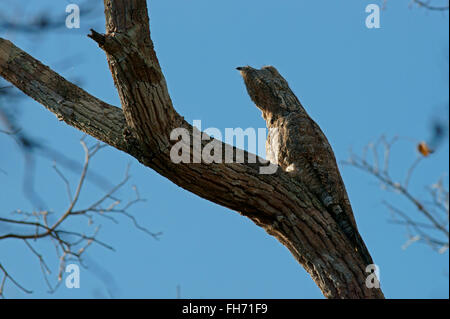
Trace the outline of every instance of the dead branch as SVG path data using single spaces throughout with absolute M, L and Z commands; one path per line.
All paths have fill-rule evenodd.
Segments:
M 425 188 L 428 200 L 424 199 L 412 193 L 410 189 L 410 180 L 421 162 L 425 159 L 424 155 L 420 154 L 412 162 L 406 171 L 404 181 L 402 182 L 392 176 L 389 170 L 389 163 L 391 159 L 392 149 L 400 139 L 396 136 L 390 140 L 383 136 L 375 143 L 371 143 L 366 146 L 361 157 L 351 152 L 349 160 L 342 163 L 359 169 L 369 174 L 378 180 L 383 190 L 392 191 L 398 194 L 413 206 L 414 212 L 405 212 L 405 209 L 401 209 L 385 201 L 382 203 L 387 207 L 393 218 L 391 222 L 405 226 L 407 231 L 408 239 L 407 243 L 403 247 L 405 248 L 415 242 L 422 242 L 427 244 L 433 249 L 442 253 L 448 249 L 449 245 L 449 193 L 442 178 L 435 184 Z M 380 151 L 382 152 L 384 161 L 381 167 L 379 165 Z M 423 218 L 427 222 L 422 222 L 415 219 L 419 217 Z
M 260 174 L 260 166 L 265 160 L 217 140 L 213 141 L 224 150 L 231 150 L 234 160 L 238 151 L 246 158 L 258 159 L 259 163 L 250 162 L 174 163 L 170 157 L 170 151 L 175 142 L 170 137 L 173 129 L 185 129 L 193 142 L 194 129 L 173 107 L 165 79 L 159 64 L 150 35 L 147 5 L 146 0 L 104 0 L 106 23 L 106 35 L 93 31 L 90 36 L 105 52 L 120 99 L 122 108 L 112 106 L 98 99 L 66 80 L 8 41 L 0 38 L 0 75 L 55 114 L 58 119 L 136 158 L 144 165 L 151 168 L 181 187 L 201 197 L 236 211 L 249 218 L 285 245 L 296 259 L 310 274 L 325 296 L 329 298 L 384 298 L 381 289 L 373 289 L 366 286 L 366 265 L 330 215 L 325 206 L 309 191 L 307 186 L 295 180 L 286 172 L 279 170 L 274 175 Z M 193 155 L 195 146 L 190 142 L 189 147 Z M 211 141 L 201 141 L 202 148 Z
M 431 4 L 434 2 L 431 0 L 425 0 L 427 1 L 419 0 L 411 0 L 420 7 L 422 7 L 429 10 L 436 11 L 448 11 L 449 9 L 449 4 L 441 6 Z
M 94 155 L 105 146 L 98 143 L 89 148 L 83 139 L 81 143 L 85 153 L 84 165 L 75 191 L 71 191 L 70 183 L 58 167 L 54 165 L 55 171 L 65 184 L 70 204 L 63 214 L 53 223 L 48 223 L 48 217 L 51 212 L 45 211 L 39 211 L 30 213 L 19 210 L 14 212 L 15 218 L 8 218 L 0 217 L 0 222 L 11 226 L 18 225 L 29 228 L 20 232 L 12 232 L 0 235 L 0 240 L 21 240 L 29 250 L 39 261 L 41 271 L 50 293 L 54 292 L 59 287 L 66 264 L 70 258 L 83 266 L 82 255 L 94 243 L 107 249 L 114 250 L 112 246 L 98 239 L 98 235 L 101 225 L 96 222 L 96 217 L 108 218 L 118 223 L 114 216 L 122 216 L 132 221 L 135 227 L 156 239 L 160 237 L 161 233 L 154 233 L 139 224 L 134 216 L 129 213 L 129 209 L 136 204 L 143 201 L 140 197 L 136 187 L 132 187 L 137 197 L 125 203 L 114 196 L 118 190 L 123 188 L 129 180 L 129 167 L 127 167 L 124 179 L 86 208 L 75 209 L 80 198 L 84 183 L 88 174 L 89 165 Z M 35 247 L 36 241 L 45 238 L 49 238 L 53 241 L 59 261 L 57 283 L 53 286 L 49 277 L 52 272 L 43 254 L 39 253 Z M 95 226 L 94 230 L 89 231 L 71 230 L 67 225 L 69 220 L 79 216 L 87 218 L 89 228 Z M 4 283 L 9 280 L 24 292 L 30 293 L 32 292 L 20 285 L 0 263 L 0 268 L 3 272 L 2 283 L 0 287 L 0 297 L 4 296 Z

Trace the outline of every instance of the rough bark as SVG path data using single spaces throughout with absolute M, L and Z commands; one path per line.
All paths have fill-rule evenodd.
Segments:
M 354 253 L 352 246 L 325 208 L 306 187 L 281 170 L 272 175 L 259 174 L 260 163 L 173 163 L 170 159 L 170 149 L 174 142 L 169 139 L 173 128 L 184 127 L 193 135 L 192 127 L 174 109 L 167 89 L 166 82 L 155 53 L 150 35 L 146 0 L 104 0 L 106 21 L 106 35 L 93 31 L 90 36 L 105 52 L 120 98 L 122 109 L 103 102 L 66 80 L 8 41 L 0 37 L 0 75 L 55 114 L 62 121 L 136 158 L 144 165 L 153 169 L 181 187 L 206 199 L 234 210 L 249 218 L 281 242 L 307 271 L 327 298 L 384 298 L 381 289 L 368 289 L 365 283 L 367 275 L 364 263 L 358 255 Z M 230 146 L 218 141 L 224 150 Z M 244 152 L 246 158 L 253 155 Z

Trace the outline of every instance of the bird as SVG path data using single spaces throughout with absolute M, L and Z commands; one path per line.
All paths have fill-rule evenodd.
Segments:
M 266 142 L 266 157 L 271 163 L 279 166 L 293 178 L 299 180 L 322 204 L 351 243 L 355 251 L 362 259 L 367 266 L 373 264 L 372 258 L 359 233 L 345 186 L 339 171 L 335 156 L 331 146 L 318 124 L 309 116 L 297 97 L 290 88 L 287 82 L 274 66 L 265 66 L 259 69 L 248 66 L 235 68 L 241 73 L 248 93 L 251 99 L 261 111 L 269 131 Z

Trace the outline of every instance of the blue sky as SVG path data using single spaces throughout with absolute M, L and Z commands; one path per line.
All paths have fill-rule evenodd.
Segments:
M 231 128 L 266 127 L 259 110 L 250 101 L 236 66 L 249 65 L 256 67 L 273 64 L 286 79 L 307 110 L 326 134 L 339 161 L 347 159 L 350 147 L 356 152 L 383 134 L 404 136 L 415 142 L 429 137 L 430 121 L 435 115 L 448 120 L 448 13 L 439 13 L 408 6 L 410 0 L 390 0 L 381 15 L 381 29 L 365 28 L 365 6 L 379 1 L 283 1 L 253 0 L 243 1 L 171 0 L 167 1 L 148 1 L 152 36 L 175 108 L 189 121 L 201 120 L 203 127 Z M 48 294 L 36 259 L 21 242 L 6 240 L 0 242 L 0 260 L 24 286 L 35 291 L 32 295 L 25 295 L 8 283 L 6 297 L 59 298 L 109 297 L 108 290 L 113 291 L 113 297 L 130 298 L 175 298 L 178 284 L 183 298 L 324 298 L 309 276 L 297 263 L 284 246 L 239 214 L 200 198 L 178 187 L 125 154 L 110 148 L 101 151 L 92 161 L 92 169 L 114 183 L 122 180 L 127 164 L 131 163 L 131 181 L 120 193 L 121 199 L 133 198 L 132 185 L 136 185 L 145 201 L 130 210 L 144 227 L 163 234 L 158 242 L 136 229 L 127 218 L 116 224 L 103 220 L 99 239 L 115 247 L 116 253 L 94 245 L 86 252 L 88 269 L 81 269 L 81 289 L 68 289 L 62 286 L 55 294 Z M 351 167 L 340 166 L 360 231 L 380 270 L 383 291 L 388 298 L 449 298 L 448 253 L 440 255 L 420 243 L 401 249 L 407 238 L 405 228 L 387 222 L 389 215 L 382 201 L 387 199 L 415 215 L 414 209 L 395 195 L 383 192 L 373 178 Z M 101 4 L 97 18 L 81 19 L 81 30 L 63 28 L 47 35 L 25 35 L 0 29 L 0 36 L 5 37 L 71 81 L 81 80 L 83 89 L 111 104 L 121 105 L 103 53 L 86 35 L 91 27 L 104 32 Z M 29 98 L 14 106 L 22 125 L 38 140 L 81 162 L 84 154 L 79 142 L 83 134 L 59 121 L 49 112 Z M 7 137 L 0 135 L 1 151 L 0 166 L 7 174 L 0 175 L 0 216 L 9 216 L 10 211 L 34 209 L 22 194 L 23 160 L 15 143 Z M 68 204 L 64 186 L 47 160 L 38 160 L 36 186 L 50 210 L 60 213 Z M 448 171 L 448 139 L 445 145 L 422 163 L 412 181 L 412 190 L 418 194 Z M 27 1 L 22 9 L 11 0 L 8 12 L 20 20 L 41 11 L 63 16 L 68 1 Z M 417 156 L 414 143 L 405 140 L 393 155 L 392 172 L 400 177 Z M 81 206 L 91 203 L 102 193 L 96 186 L 88 183 L 82 193 Z M 42 252 L 51 251 L 51 242 L 37 244 Z M 68 172 L 67 176 L 75 183 L 78 175 Z M 82 220 L 71 226 L 85 227 Z M 49 258 L 55 271 L 56 260 Z

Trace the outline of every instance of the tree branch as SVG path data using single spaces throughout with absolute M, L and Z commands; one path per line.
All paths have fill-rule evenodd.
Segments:
M 118 108 L 101 101 L 65 79 L 23 51 L 7 40 L 0 38 L 0 75 L 29 96 L 44 106 L 50 111 L 56 115 L 58 119 L 122 151 L 127 149 L 122 133 L 126 125 L 122 111 Z
M 436 6 L 429 3 L 429 0 L 428 2 L 420 0 L 414 0 L 412 1 L 418 5 L 418 6 L 423 7 L 429 10 L 436 11 L 447 11 L 449 10 L 449 6 Z
M 405 180 L 402 184 L 398 179 L 394 179 L 389 172 L 389 163 L 391 159 L 391 153 L 395 143 L 399 141 L 398 136 L 389 141 L 383 136 L 375 143 L 371 143 L 366 146 L 361 157 L 356 155 L 351 152 L 349 160 L 343 162 L 343 164 L 352 166 L 360 170 L 367 172 L 378 180 L 384 190 L 392 191 L 398 194 L 409 202 L 415 209 L 429 223 L 425 224 L 414 220 L 401 210 L 386 202 L 383 203 L 387 207 L 394 217 L 400 217 L 400 221 L 395 219 L 394 222 L 406 225 L 416 233 L 411 235 L 405 247 L 409 246 L 412 242 L 421 241 L 426 243 L 435 250 L 442 252 L 446 251 L 449 245 L 448 216 L 449 216 L 448 203 L 448 190 L 445 189 L 442 179 L 428 189 L 428 194 L 431 199 L 431 203 L 413 194 L 409 188 L 409 183 L 412 176 L 421 160 L 425 158 L 422 153 L 415 159 L 407 170 Z M 384 154 L 384 163 L 380 168 L 379 163 L 379 147 Z M 372 158 L 368 160 L 366 155 L 371 155 Z M 372 154 L 366 153 L 369 148 Z M 433 236 L 437 236 L 444 239 L 437 239 Z
M 29 213 L 19 210 L 15 212 L 21 219 L 13 219 L 0 217 L 0 223 L 7 226 L 22 226 L 18 229 L 4 234 L 0 233 L 0 240 L 20 240 L 24 242 L 29 250 L 38 258 L 43 276 L 51 294 L 60 286 L 65 263 L 71 258 L 83 265 L 82 257 L 88 247 L 94 243 L 114 251 L 113 247 L 97 238 L 101 225 L 96 225 L 96 216 L 107 218 L 118 223 L 111 215 L 124 216 L 133 222 L 135 227 L 158 240 L 161 233 L 154 233 L 139 224 L 134 216 L 129 213 L 129 208 L 142 201 L 135 185 L 133 188 L 136 193 L 136 198 L 125 203 L 115 197 L 115 193 L 125 185 L 129 179 L 128 168 L 123 180 L 86 208 L 74 210 L 81 195 L 81 190 L 87 177 L 90 160 L 103 145 L 97 144 L 90 149 L 82 139 L 81 143 L 85 152 L 85 161 L 76 190 L 72 196 L 68 179 L 56 168 L 57 173 L 66 184 L 70 201 L 67 209 L 56 220 L 49 223 L 49 216 L 52 212 L 42 211 Z M 53 287 L 48 276 L 51 272 L 44 258 L 34 246 L 36 241 L 45 238 L 51 239 L 55 245 L 56 254 L 59 258 L 59 265 L 58 282 Z M 91 235 L 87 235 L 84 231 L 67 230 L 69 219 L 75 220 L 75 216 L 88 218 L 88 226 L 96 226 L 94 231 L 88 230 Z M 2 291 L 7 278 L 14 285 L 26 292 L 11 275 L 7 273 L 3 266 L 3 278 L 1 274 L 1 257 L 0 259 L 0 281 L 4 282 L 0 286 L 0 297 L 4 297 Z
M 174 109 L 168 92 L 166 82 L 155 53 L 150 36 L 146 0 L 105 0 L 106 34 L 102 35 L 94 31 L 89 35 L 105 52 L 121 102 L 123 111 L 99 100 L 61 77 L 7 41 L 0 38 L 0 75 L 49 109 L 61 120 L 137 158 L 140 162 L 156 171 L 181 187 L 206 199 L 234 210 L 249 218 L 285 245 L 310 274 L 327 298 L 384 298 L 381 289 L 371 289 L 366 286 L 366 266 L 325 208 L 306 187 L 281 170 L 272 175 L 260 174 L 261 163 L 227 163 L 223 161 L 208 163 L 174 163 L 170 157 L 170 149 L 175 142 L 169 137 L 174 128 L 185 128 L 190 134 L 191 161 L 194 157 L 194 128 L 183 119 Z M 237 152 L 243 152 L 245 159 L 256 156 L 215 140 L 222 150 L 231 149 L 235 158 Z M 203 140 L 200 145 L 201 149 L 212 141 Z

